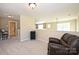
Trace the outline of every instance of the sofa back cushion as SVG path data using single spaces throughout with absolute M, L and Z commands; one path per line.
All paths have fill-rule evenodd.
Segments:
M 75 48 L 79 48 L 79 39 L 77 39 L 73 41 L 71 45 L 71 47 Z
M 68 45 L 73 46 L 74 44 L 72 43 L 77 42 L 74 40 L 79 40 L 79 37 L 75 35 L 67 33 L 66 33 L 62 36 L 61 40 L 65 41 Z
M 79 43 L 75 41 L 78 41 L 79 39 L 79 37 L 74 35 L 70 37 L 68 41 L 68 44 L 72 46 L 75 42 L 75 45 L 77 43 Z
M 61 37 L 61 40 L 65 41 L 68 45 L 69 38 L 71 37 L 71 34 L 67 33 L 66 33 Z

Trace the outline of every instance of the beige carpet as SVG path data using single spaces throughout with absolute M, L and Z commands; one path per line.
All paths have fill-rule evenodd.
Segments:
M 0 55 L 46 55 L 47 53 L 47 43 L 41 41 L 35 40 L 30 40 L 22 42 L 19 41 L 14 39 L 10 39 L 6 40 L 0 40 Z

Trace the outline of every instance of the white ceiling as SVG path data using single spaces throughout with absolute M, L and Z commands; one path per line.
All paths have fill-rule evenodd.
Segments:
M 12 15 L 14 18 L 19 19 L 19 15 L 23 15 L 32 16 L 37 19 L 46 18 L 54 18 L 52 19 L 61 18 L 59 19 L 63 18 L 74 17 L 79 15 L 79 4 L 77 3 L 37 3 L 37 7 L 36 8 L 32 10 L 28 5 L 28 3 L 0 3 L 0 16 L 5 17 L 9 16 L 7 15 Z

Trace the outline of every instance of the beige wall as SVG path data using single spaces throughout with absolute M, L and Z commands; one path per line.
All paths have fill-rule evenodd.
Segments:
M 58 23 L 54 22 L 52 24 L 52 29 L 53 31 L 57 31 L 57 24 Z
M 0 18 L 0 29 L 1 27 L 1 16 Z
M 46 23 L 46 29 L 53 30 L 51 31 L 56 31 L 57 27 L 57 23 L 55 22 L 49 22 L 51 23 Z M 48 28 L 48 24 L 52 25 L 51 26 L 51 28 Z
M 7 29 L 8 21 L 8 19 L 0 17 L 0 28 L 2 28 Z
M 2 18 L 2 21 L 1 28 L 5 28 L 4 29 L 8 30 L 8 18 Z
M 76 19 L 77 23 L 77 32 L 79 32 L 79 15 L 77 21 Z
M 63 34 L 66 33 L 74 34 L 79 36 L 79 32 L 55 32 L 51 30 L 37 30 L 37 39 L 45 42 L 48 43 L 49 39 L 49 37 L 53 37 L 58 38 L 60 39 Z
M 75 19 L 71 21 L 70 22 L 70 31 L 72 31 L 76 32 L 76 26 L 77 28 L 76 23 L 76 19 Z
M 20 18 L 20 40 L 22 41 L 26 40 L 30 40 L 30 31 L 36 30 L 35 29 L 35 21 L 32 17 L 21 15 Z
M 1 28 L 3 28 L 7 30 L 8 28 L 8 21 L 11 19 L 5 17 L 1 18 L 1 22 L 0 20 L 1 24 Z M 19 20 L 18 20 L 12 19 L 17 22 L 17 28 L 19 28 L 20 27 Z

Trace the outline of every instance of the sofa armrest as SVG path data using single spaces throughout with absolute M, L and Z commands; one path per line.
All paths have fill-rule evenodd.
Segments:
M 49 43 L 55 43 L 60 44 L 60 39 L 51 37 L 49 37 Z
M 67 55 L 69 51 L 68 49 L 67 49 L 62 45 L 61 44 L 49 43 L 48 48 L 48 55 Z
M 48 46 L 49 50 L 48 51 L 49 55 L 52 54 L 56 55 L 54 54 L 61 55 L 65 55 L 63 54 L 69 55 L 67 54 L 72 55 L 77 54 L 76 48 L 68 48 L 62 45 L 53 43 L 49 43 L 49 48 Z

